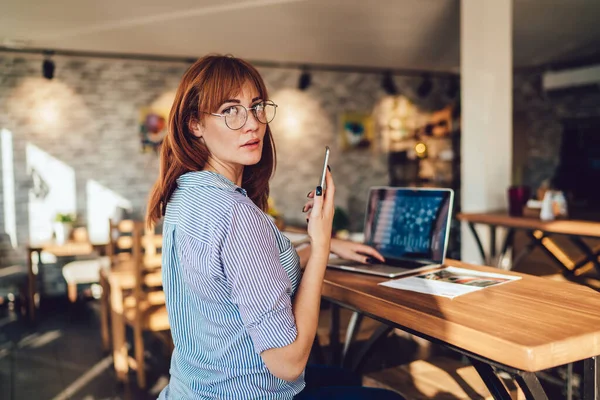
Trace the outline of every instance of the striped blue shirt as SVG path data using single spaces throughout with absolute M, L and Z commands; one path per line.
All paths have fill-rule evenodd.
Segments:
M 178 186 L 167 206 L 163 229 L 163 282 L 170 325 L 175 347 L 171 361 L 169 385 L 161 392 L 159 399 L 290 399 L 304 388 L 304 377 L 288 382 L 275 377 L 269 372 L 260 355 L 265 350 L 289 345 L 296 339 L 297 333 L 292 307 L 292 297 L 300 281 L 299 257 L 289 240 L 280 232 L 268 216 L 247 197 L 247 192 L 219 174 L 206 171 L 185 173 L 177 180 Z

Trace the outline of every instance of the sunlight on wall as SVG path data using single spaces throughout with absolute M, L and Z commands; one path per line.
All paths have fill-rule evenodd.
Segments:
M 14 179 L 13 148 L 12 133 L 3 128 L 0 132 L 0 144 L 2 164 L 2 187 L 4 215 L 4 232 L 9 235 L 13 247 L 17 246 L 16 218 L 15 203 L 15 184 Z
M 285 140 L 300 139 L 304 137 L 308 127 L 315 125 L 315 120 L 324 114 L 319 102 L 312 96 L 305 92 L 295 89 L 288 88 L 275 92 L 271 97 L 278 106 L 277 110 L 277 114 L 271 125 L 274 135 L 281 139 Z
M 162 110 L 166 110 L 168 114 L 170 110 L 174 101 L 176 95 L 176 91 L 172 90 L 164 93 L 159 96 L 156 100 L 152 102 L 151 107 L 153 109 Z
M 88 180 L 86 189 L 87 195 L 87 220 L 89 237 L 91 242 L 100 244 L 107 243 L 109 231 L 109 218 L 115 218 L 116 208 L 122 208 L 131 211 L 132 207 L 131 202 L 97 182 L 93 180 Z
M 86 125 L 91 117 L 88 109 L 81 97 L 77 94 L 66 84 L 57 79 L 49 80 L 42 78 L 30 77 L 23 80 L 21 84 L 12 91 L 6 103 L 9 113 L 14 120 L 26 121 L 26 125 L 36 134 L 58 136 L 64 132 L 68 132 L 78 128 L 73 126 L 73 120 Z M 68 114 L 70 121 L 68 127 L 65 118 Z
M 27 170 L 31 177 L 31 186 L 29 192 L 29 233 L 31 243 L 40 243 L 51 239 L 53 231 L 52 224 L 57 213 L 76 213 L 76 189 L 75 172 L 73 168 L 30 143 L 26 145 Z

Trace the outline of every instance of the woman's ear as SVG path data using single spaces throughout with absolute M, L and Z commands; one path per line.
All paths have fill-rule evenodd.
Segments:
M 203 125 L 200 121 L 196 120 L 190 120 L 189 127 L 190 131 L 192 132 L 194 136 L 198 138 L 202 138 L 203 137 L 204 129 Z

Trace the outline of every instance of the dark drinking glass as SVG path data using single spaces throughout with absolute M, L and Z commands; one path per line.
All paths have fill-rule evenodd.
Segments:
M 530 197 L 531 192 L 529 187 L 525 186 L 511 186 L 508 190 L 508 194 L 509 216 L 523 216 L 523 209 Z

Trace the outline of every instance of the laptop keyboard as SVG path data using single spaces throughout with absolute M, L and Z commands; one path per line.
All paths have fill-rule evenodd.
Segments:
M 407 260 L 402 260 L 404 261 L 399 261 L 391 263 L 384 263 L 377 261 L 372 264 L 375 265 L 383 265 L 387 266 L 403 268 L 408 269 L 412 269 L 422 267 L 427 265 L 426 263 L 418 262 Z M 368 263 L 364 263 L 355 261 L 336 258 L 329 260 L 328 264 L 334 265 L 357 266 L 365 265 L 369 265 Z
M 403 268 L 408 269 L 413 269 L 423 267 L 427 265 L 426 263 L 407 260 L 401 260 L 390 263 L 391 262 L 382 263 L 378 262 L 377 264 Z

